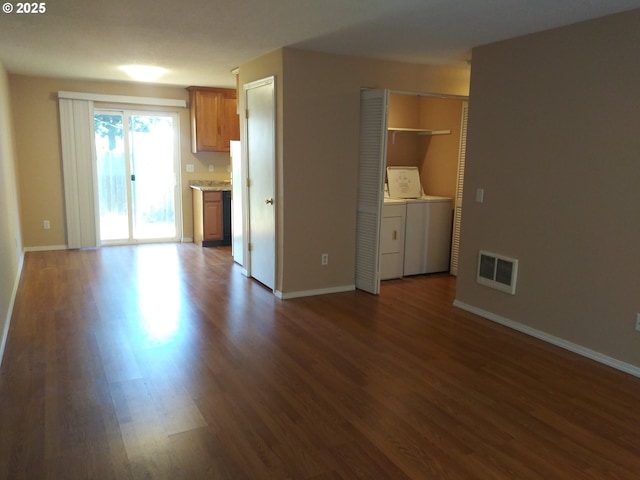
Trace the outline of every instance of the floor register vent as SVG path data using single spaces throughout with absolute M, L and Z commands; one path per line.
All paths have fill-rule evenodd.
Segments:
M 477 280 L 478 283 L 510 294 L 515 294 L 518 265 L 518 260 L 495 254 L 484 251 L 479 252 Z

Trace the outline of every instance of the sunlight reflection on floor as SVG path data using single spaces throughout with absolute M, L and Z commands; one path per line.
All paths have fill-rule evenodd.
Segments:
M 149 341 L 155 344 L 167 344 L 174 340 L 180 330 L 181 316 L 181 285 L 177 250 L 173 248 L 164 248 L 161 256 L 155 249 L 139 249 L 137 257 L 138 266 L 136 270 L 138 274 L 137 283 L 139 303 L 142 325 Z

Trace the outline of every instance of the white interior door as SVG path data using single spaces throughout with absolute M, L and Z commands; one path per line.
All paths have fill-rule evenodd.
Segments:
M 245 117 L 248 190 L 248 236 L 249 245 L 247 270 L 249 275 L 273 290 L 275 285 L 275 267 L 276 233 L 275 225 L 276 213 L 275 176 L 275 100 L 274 77 L 244 85 L 246 113 Z
M 380 236 L 383 200 L 384 178 L 386 163 L 386 148 L 388 113 L 389 90 L 363 90 L 361 94 L 360 119 L 360 137 L 356 229 L 356 273 L 355 283 L 357 288 L 374 294 L 379 294 L 380 288 Z

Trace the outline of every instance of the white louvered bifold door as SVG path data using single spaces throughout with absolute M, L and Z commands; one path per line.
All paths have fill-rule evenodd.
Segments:
M 468 116 L 468 102 L 463 102 L 462 111 L 459 157 L 456 192 L 453 227 L 450 270 L 450 274 L 457 275 L 458 264 L 459 260 L 460 238 L 461 226 L 464 174 L 466 155 L 466 144 Z
M 356 263 L 355 282 L 356 288 L 375 294 L 379 294 L 380 286 L 379 262 L 380 258 L 380 228 L 382 213 L 384 176 L 386 160 L 387 119 L 389 91 L 385 90 L 366 90 L 361 92 L 358 182 L 356 230 Z

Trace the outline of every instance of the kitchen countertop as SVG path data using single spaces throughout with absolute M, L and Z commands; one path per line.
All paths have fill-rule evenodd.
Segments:
M 225 181 L 199 180 L 195 180 L 190 182 L 190 188 L 203 191 L 231 191 L 231 182 Z

